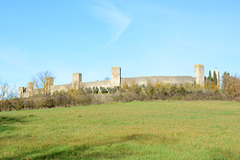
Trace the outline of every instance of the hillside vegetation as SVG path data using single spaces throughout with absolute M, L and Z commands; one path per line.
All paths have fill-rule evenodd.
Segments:
M 55 108 L 47 109 L 4 112 L 0 112 L 0 159 L 8 160 L 13 159 L 135 159 L 220 159 L 240 159 L 240 124 L 240 106 L 238 102 L 215 101 L 196 101 L 192 102 L 180 101 L 155 101 L 151 102 L 141 102 L 119 103 L 70 107 L 71 108 Z
M 18 110 L 35 109 L 59 107 L 67 107 L 72 106 L 87 105 L 104 104 L 118 102 L 146 101 L 157 100 L 184 100 L 188 101 L 201 100 L 211 100 L 240 101 L 240 78 L 236 76 L 230 76 L 230 73 L 225 72 L 222 77 L 222 84 L 220 88 L 215 71 L 212 79 L 211 72 L 209 72 L 208 78 L 203 86 L 198 85 L 195 83 L 191 84 L 187 83 L 183 84 L 168 84 L 160 83 L 156 82 L 155 84 L 148 83 L 147 85 L 139 85 L 134 82 L 124 83 L 120 86 L 110 87 L 100 87 L 86 88 L 82 87 L 78 88 L 74 88 L 63 91 L 64 90 L 59 91 L 51 92 L 49 79 L 51 79 L 53 84 L 53 78 L 49 72 L 40 73 L 40 80 L 38 81 L 31 82 L 32 90 L 27 91 L 28 98 L 21 97 L 15 98 L 12 94 L 15 88 L 11 88 L 7 83 L 0 84 L 0 111 L 9 111 Z M 35 91 L 33 85 L 35 83 Z

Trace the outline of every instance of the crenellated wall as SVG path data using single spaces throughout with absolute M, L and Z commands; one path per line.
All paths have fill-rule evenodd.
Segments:
M 199 64 L 194 66 L 194 69 L 195 77 L 189 76 L 150 76 L 138 77 L 122 78 L 121 75 L 121 68 L 119 67 L 112 67 L 111 80 L 98 81 L 90 82 L 82 82 L 82 74 L 80 73 L 73 73 L 72 78 L 72 82 L 71 84 L 59 85 L 53 85 L 53 78 L 49 77 L 46 78 L 46 86 L 51 92 L 52 93 L 56 91 L 67 91 L 70 89 L 88 88 L 99 87 L 97 88 L 104 87 L 106 88 L 111 87 L 120 86 L 125 83 L 129 83 L 133 82 L 138 85 L 143 85 L 159 83 L 174 84 L 178 84 L 189 83 L 191 84 L 195 82 L 200 85 L 203 86 L 205 82 L 204 71 L 204 66 Z M 34 93 L 34 83 L 32 82 L 28 82 L 27 84 L 27 88 L 23 87 L 19 87 L 18 93 L 18 97 L 21 98 L 26 98 L 30 96 Z

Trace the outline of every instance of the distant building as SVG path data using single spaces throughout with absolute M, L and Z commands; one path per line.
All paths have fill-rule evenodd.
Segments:
M 112 67 L 111 80 L 98 81 L 90 82 L 82 82 L 82 74 L 80 73 L 73 73 L 72 76 L 72 83 L 70 84 L 58 85 L 53 86 L 53 78 L 49 77 L 46 78 L 45 82 L 48 89 L 52 93 L 56 91 L 67 91 L 70 89 L 88 88 L 99 87 L 97 88 L 103 87 L 108 88 L 106 87 L 111 87 L 120 86 L 125 83 L 128 83 L 133 82 L 138 85 L 143 85 L 159 83 L 172 84 L 182 84 L 187 83 L 192 84 L 195 82 L 199 85 L 204 86 L 205 81 L 206 77 L 204 75 L 204 65 L 202 65 L 198 64 L 194 66 L 194 71 L 195 77 L 189 76 L 150 76 L 136 77 L 122 78 L 121 75 L 121 68 L 119 67 Z M 31 96 L 34 92 L 34 83 L 32 82 L 28 82 L 27 84 L 27 88 L 23 87 L 19 87 L 18 93 L 18 97 L 21 98 L 25 98 Z M 218 81 L 219 84 L 219 72 L 214 71 L 217 73 Z

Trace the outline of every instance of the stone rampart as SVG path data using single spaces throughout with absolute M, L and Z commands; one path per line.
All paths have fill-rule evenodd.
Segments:
M 103 80 L 105 81 L 101 81 L 87 82 L 82 82 L 81 87 L 84 88 L 89 88 L 90 87 L 91 88 L 96 87 L 100 88 L 101 87 L 106 87 L 104 88 L 111 87 L 111 80 Z
M 60 92 L 61 91 L 67 91 L 72 88 L 72 83 L 70 84 L 60 85 L 56 85 L 51 87 L 51 93 L 55 92 L 56 91 Z
M 195 77 L 187 76 L 147 76 L 145 77 L 139 77 L 123 78 L 121 80 L 122 84 L 126 83 L 133 82 L 138 85 L 149 84 L 161 83 L 172 84 L 179 84 L 188 83 L 193 84 L 196 79 Z
M 205 82 L 204 71 L 204 66 L 202 65 L 195 65 L 194 68 L 195 73 L 195 77 L 187 76 L 154 76 L 138 77 L 122 78 L 121 75 L 121 68 L 119 67 L 112 67 L 111 80 L 100 81 L 88 82 L 82 82 L 82 74 L 80 73 L 73 73 L 72 78 L 72 82 L 71 84 L 59 85 L 53 85 L 53 78 L 49 77 L 46 78 L 46 86 L 49 87 L 51 93 L 55 92 L 56 91 L 67 91 L 70 89 L 88 88 L 99 87 L 97 88 L 104 87 L 106 88 L 111 87 L 120 86 L 125 83 L 129 83 L 133 82 L 138 85 L 143 85 L 159 83 L 174 84 L 180 84 L 189 83 L 191 84 L 195 82 L 198 84 L 203 86 Z M 34 90 L 34 83 L 32 82 L 28 82 L 27 84 L 27 88 L 23 87 L 19 87 L 18 93 L 18 97 L 21 98 L 25 98 L 31 96 Z

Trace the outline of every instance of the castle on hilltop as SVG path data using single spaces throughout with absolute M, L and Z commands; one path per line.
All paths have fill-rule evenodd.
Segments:
M 80 73 L 73 73 L 72 76 L 72 84 L 56 85 L 54 87 L 53 83 L 54 79 L 51 77 L 47 77 L 45 81 L 48 85 L 50 92 L 52 93 L 56 91 L 67 91 L 70 89 L 88 88 L 99 87 L 97 88 L 104 87 L 106 88 L 111 87 L 120 86 L 125 83 L 128 83 L 133 82 L 138 85 L 143 85 L 159 83 L 170 84 L 182 84 L 187 83 L 192 84 L 195 82 L 199 85 L 204 86 L 205 80 L 206 82 L 206 78 L 204 75 L 204 65 L 202 65 L 198 64 L 194 66 L 195 77 L 189 76 L 151 76 L 137 77 L 125 78 L 121 77 L 121 68 L 119 67 L 112 67 L 111 80 L 98 81 L 90 82 L 82 82 L 82 74 Z M 27 88 L 23 87 L 19 87 L 18 92 L 18 98 L 26 98 L 33 94 L 34 88 L 34 83 L 32 82 L 28 82 L 27 84 Z M 219 81 L 219 73 L 217 70 L 218 75 L 217 77 Z

